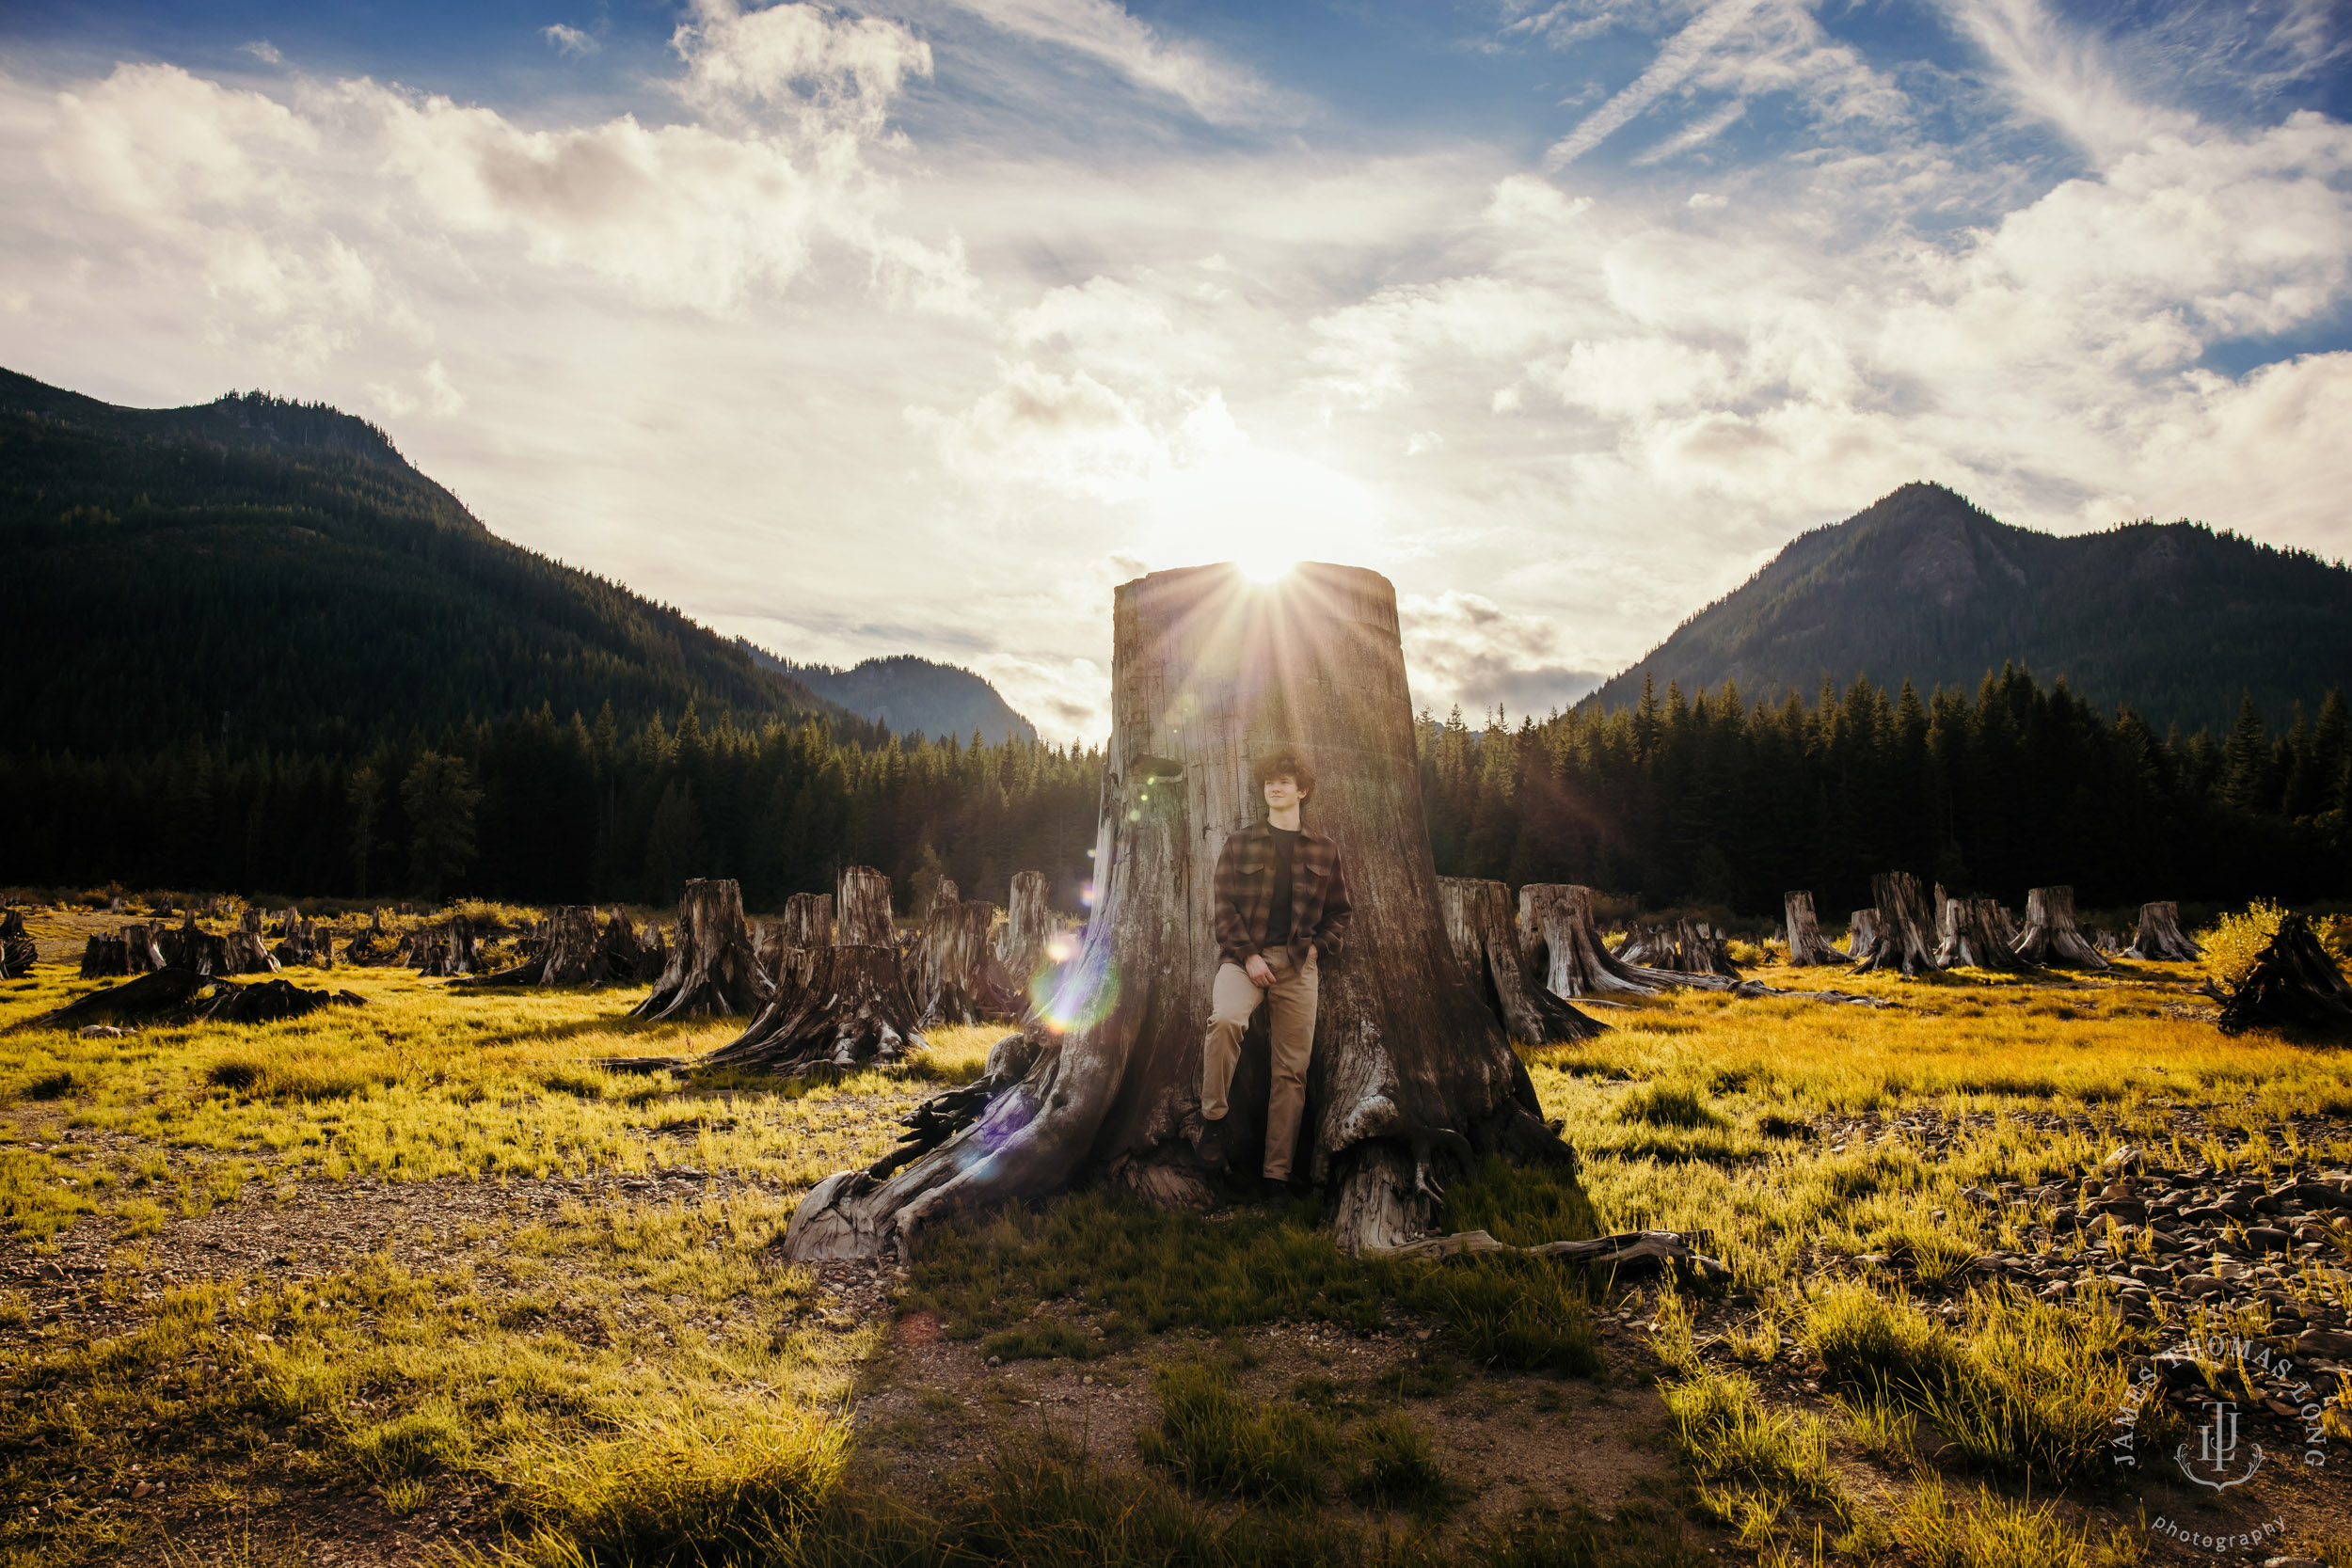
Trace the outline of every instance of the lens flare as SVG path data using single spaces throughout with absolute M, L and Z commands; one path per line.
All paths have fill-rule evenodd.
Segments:
M 1106 1018 L 1117 1002 L 1120 977 L 1106 941 L 1079 951 L 1073 958 L 1041 967 L 1030 982 L 1029 993 L 1039 1021 L 1050 1033 L 1060 1035 L 1085 1029 Z

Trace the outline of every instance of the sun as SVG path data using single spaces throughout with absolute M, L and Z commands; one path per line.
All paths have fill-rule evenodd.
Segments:
M 1287 551 L 1262 548 L 1238 552 L 1235 557 L 1235 563 L 1247 578 L 1257 582 L 1271 582 L 1287 575 L 1298 562 L 1298 556 Z

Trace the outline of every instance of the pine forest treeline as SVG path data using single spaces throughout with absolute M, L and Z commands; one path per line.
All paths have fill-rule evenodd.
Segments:
M 1423 715 L 1420 738 L 1428 826 L 1440 873 L 1591 885 L 1656 906 L 1707 905 L 1768 915 L 1787 888 L 1809 887 L 1831 914 L 1867 902 L 1868 874 L 1895 866 L 2016 902 L 2028 885 L 2070 881 L 2087 908 L 2152 899 L 2334 898 L 2352 891 L 2352 746 L 2342 691 L 2274 734 L 2249 703 L 2228 735 L 2159 736 L 2127 710 L 2106 719 L 2067 691 L 2011 668 L 1967 695 L 1871 687 L 1745 706 L 1737 691 L 1656 693 L 1627 708 L 1473 728 Z M 1047 870 L 1059 906 L 1075 911 L 1090 871 L 1103 757 L 1018 739 L 996 745 L 840 736 L 826 720 L 706 726 L 694 711 L 625 731 L 610 713 L 558 721 L 547 710 L 460 726 L 346 759 L 261 752 L 233 757 L 195 737 L 156 756 L 100 760 L 0 753 L 0 793 L 20 830 L 0 838 L 0 882 L 48 886 L 105 884 L 353 897 L 477 894 L 525 901 L 671 901 L 689 876 L 735 877 L 754 909 L 772 909 L 794 891 L 827 891 L 845 863 L 882 867 L 901 893 L 945 874 L 968 895 L 999 898 L 1017 870 Z

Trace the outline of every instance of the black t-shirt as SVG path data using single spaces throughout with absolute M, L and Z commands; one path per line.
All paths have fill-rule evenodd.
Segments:
M 1269 824 L 1275 849 L 1275 871 L 1263 945 L 1269 949 L 1286 945 L 1291 936 L 1294 896 L 1294 854 L 1301 831 L 1274 828 Z

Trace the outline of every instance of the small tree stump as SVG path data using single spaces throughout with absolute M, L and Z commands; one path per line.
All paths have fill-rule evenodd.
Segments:
M 1876 911 L 1867 909 L 1852 911 L 1850 915 L 1848 942 L 1844 957 L 1849 962 L 1865 957 L 1874 944 L 1876 923 Z
M 1939 969 L 1930 943 L 1931 917 L 1927 895 L 1915 876 L 1900 871 L 1873 875 L 1873 892 L 1878 901 L 1873 915 L 1870 943 L 1851 971 L 1857 974 L 1891 969 L 1911 977 Z
M 2130 958 L 2153 961 L 2188 962 L 2201 958 L 2201 948 L 2182 929 L 2177 901 L 2143 903 L 2133 944 L 2122 955 Z
M 1945 905 L 1936 960 L 1943 967 L 1964 966 L 1994 971 L 2014 972 L 2028 968 L 2003 937 L 2000 906 L 1991 898 L 1953 898 Z
M 421 928 L 412 939 L 412 949 L 416 954 L 415 963 L 421 976 L 452 978 L 472 974 L 479 970 L 478 942 L 469 921 L 461 914 L 437 927 Z
M 215 974 L 276 974 L 281 966 L 264 945 L 259 910 L 247 909 L 243 924 L 223 940 L 224 969 Z
M 2257 958 L 2246 979 L 2233 990 L 2222 1009 L 2219 1023 L 2227 1033 L 2259 1025 L 2294 1025 L 2330 1032 L 2352 1030 L 2352 987 L 2320 942 L 2307 917 L 2291 911 L 2283 916 L 2277 933 Z
M 37 960 L 37 946 L 26 928 L 20 911 L 12 909 L 0 913 L 0 978 L 21 978 L 27 974 Z
M 1811 893 L 1807 891 L 1790 891 L 1784 897 L 1789 952 L 1788 962 L 1791 966 L 1822 966 L 1841 963 L 1841 955 L 1821 937 Z
M 760 967 L 744 917 L 739 885 L 734 879 L 698 879 L 688 881 L 680 897 L 677 944 L 652 993 L 631 1015 L 648 1021 L 736 1014 L 756 1014 L 774 997 L 775 986 Z
M 1595 1037 L 1608 1028 L 1540 985 L 1529 971 L 1515 930 L 1507 886 L 1499 880 L 1438 878 L 1440 911 L 1449 939 L 1466 977 L 1482 995 L 1508 1035 L 1530 1045 L 1576 1041 Z
M 199 928 L 195 911 L 191 907 L 180 927 L 162 933 L 157 939 L 157 947 L 167 968 L 183 969 L 203 977 L 232 973 L 225 937 Z
M 995 961 L 988 938 L 995 911 L 986 900 L 947 902 L 940 899 L 933 903 L 916 967 L 915 993 L 921 1000 L 920 1022 L 924 1027 L 1016 1019 L 1023 1010 L 1023 998 Z
M 2015 938 L 2011 948 L 2018 957 L 2036 966 L 2077 968 L 2105 973 L 2112 967 L 2082 935 L 2076 925 L 2072 886 L 2029 889 L 2025 927 Z
M 594 908 L 587 906 L 565 906 L 558 908 L 544 924 L 538 953 L 504 970 L 475 977 L 471 983 L 480 986 L 592 987 L 633 979 L 638 949 L 633 933 L 628 935 L 616 966 L 597 925 Z
M 995 959 L 1014 989 L 1028 1003 L 1051 994 L 1051 972 L 1055 966 L 1047 954 L 1047 944 L 1055 925 L 1048 898 L 1048 879 L 1035 870 L 1017 873 L 1011 880 L 1007 923 L 997 935 Z

